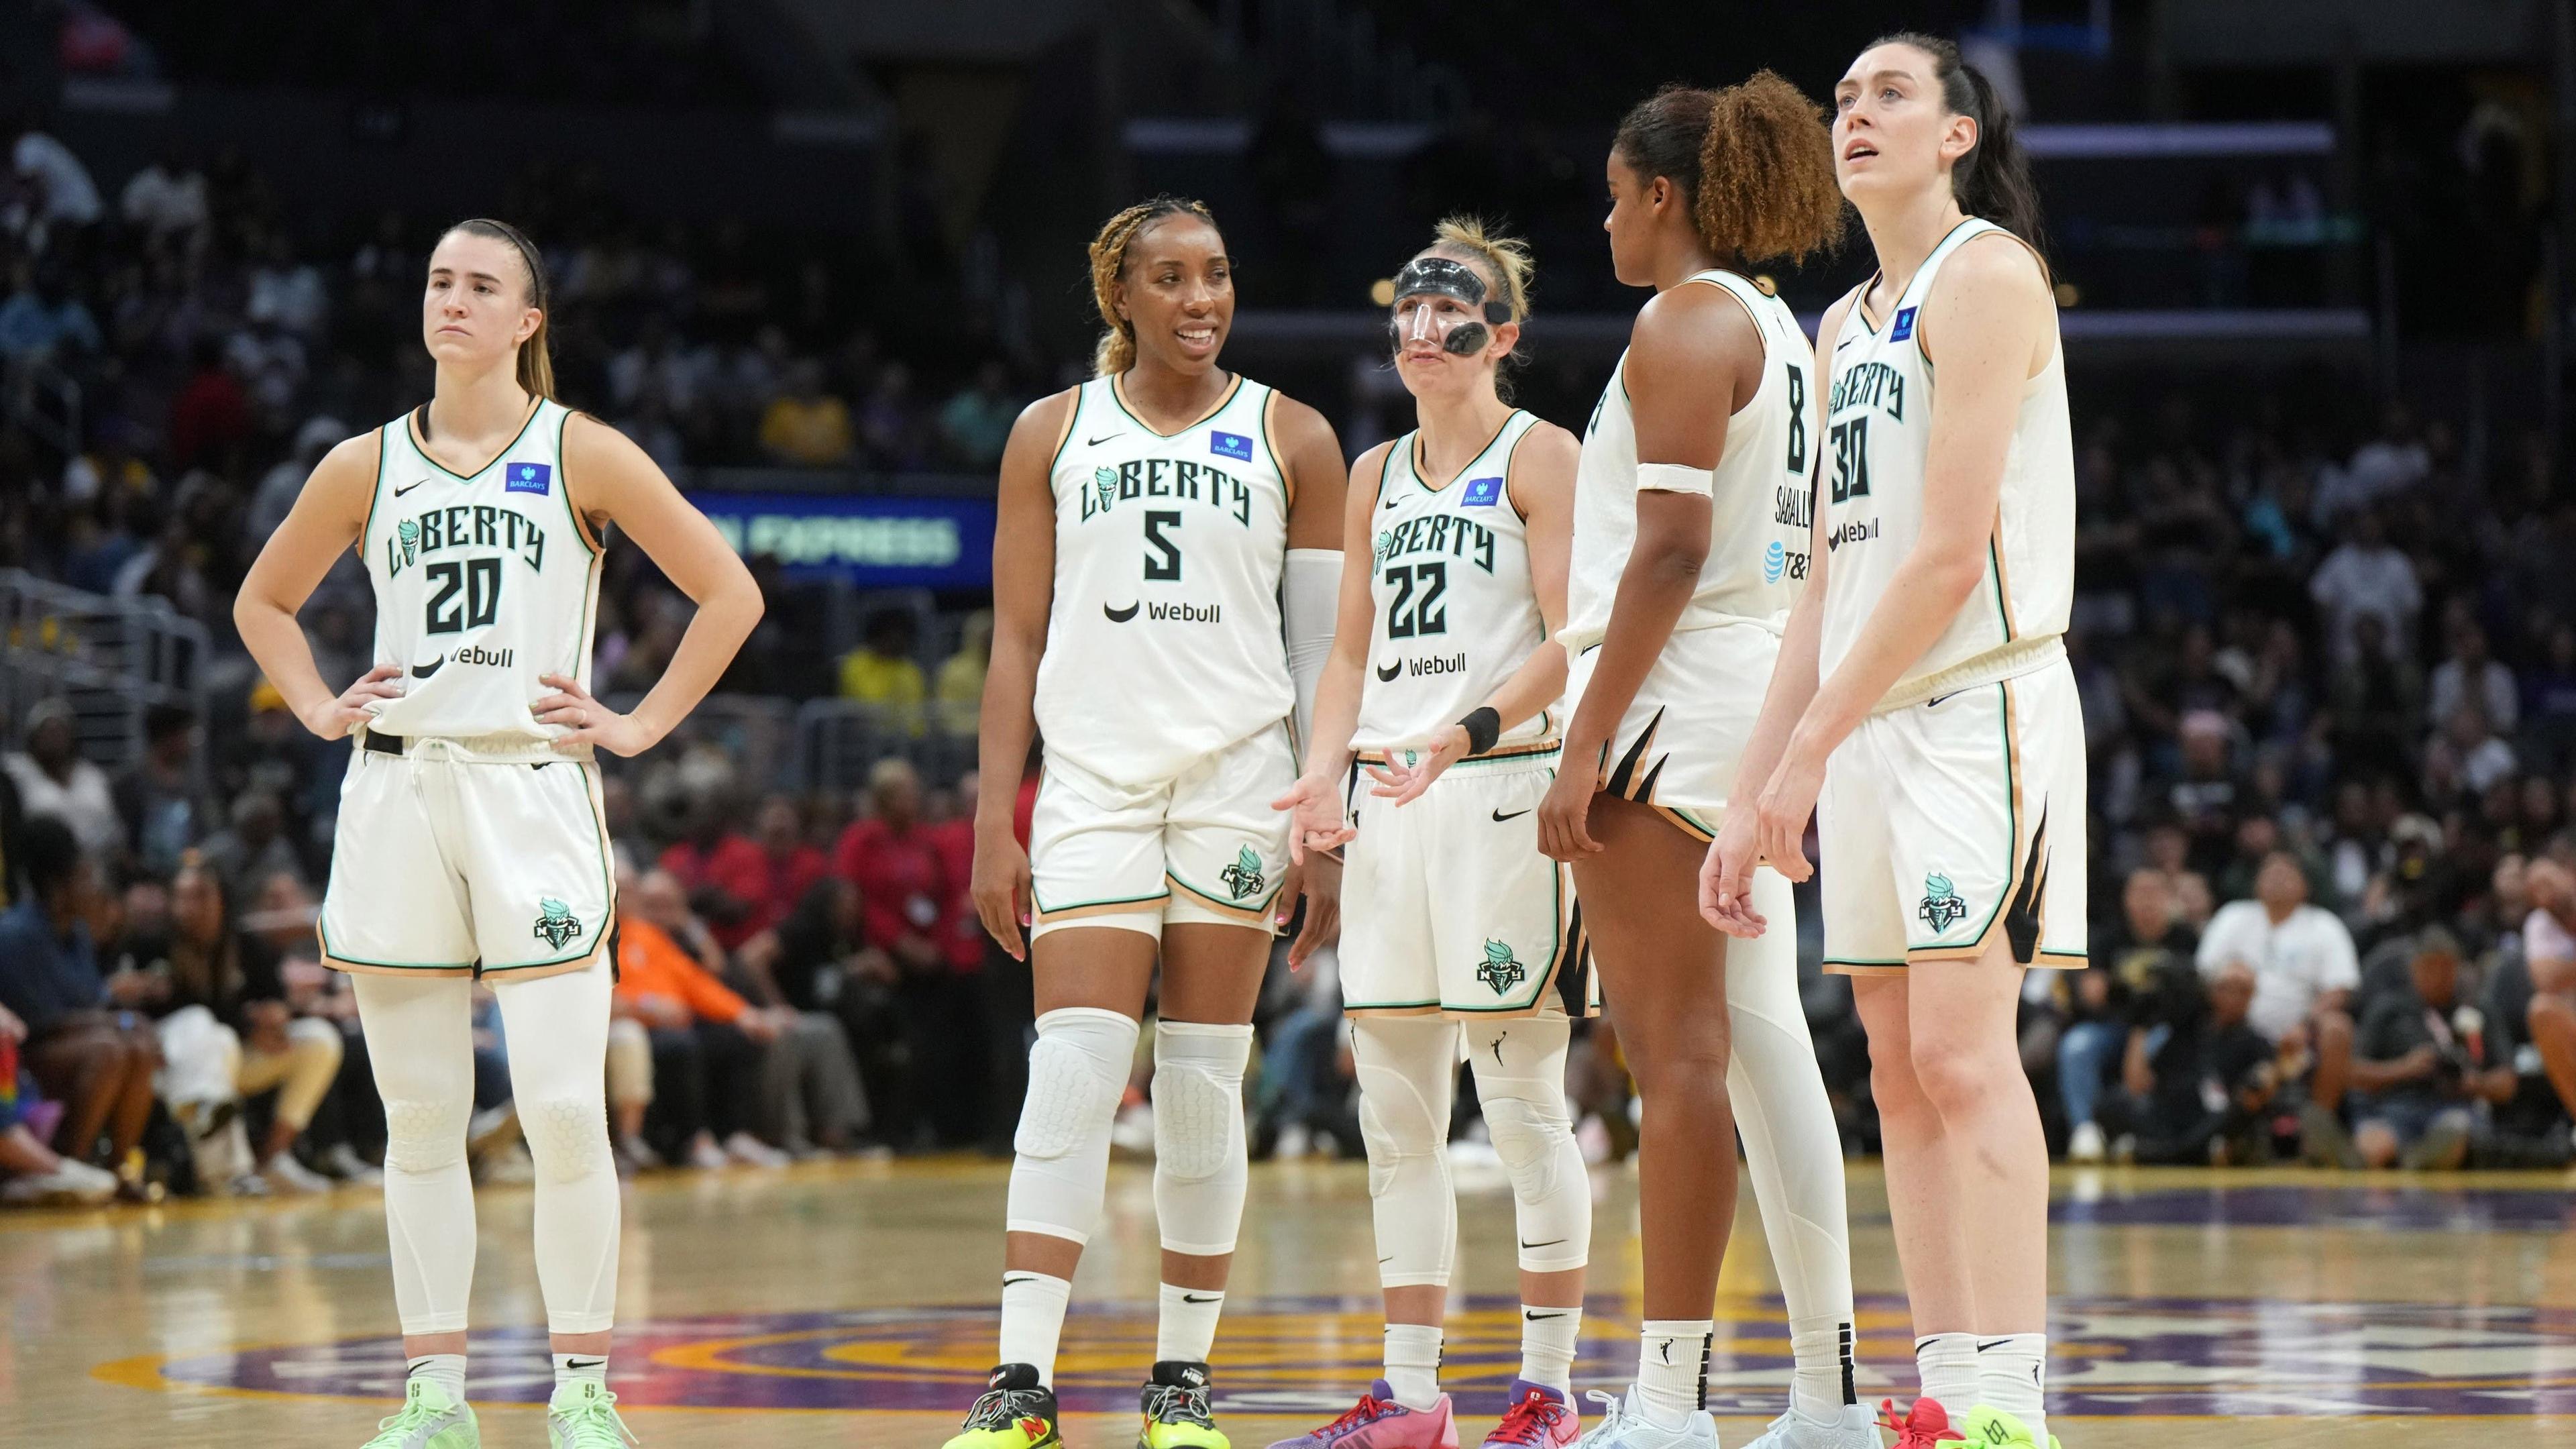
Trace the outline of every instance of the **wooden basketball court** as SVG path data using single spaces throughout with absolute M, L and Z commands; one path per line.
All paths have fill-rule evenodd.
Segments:
M 2237 1445 L 2513 1449 L 2576 1442 L 2576 1180 L 2560 1175 L 2434 1179 L 2113 1170 L 2061 1172 L 2054 1216 L 2052 1426 L 2069 1449 Z M 641 1441 L 650 1446 L 937 1446 L 976 1392 L 991 1358 L 1006 1167 L 958 1160 L 650 1178 L 629 1191 L 614 1386 Z M 356 1446 L 398 1395 L 401 1373 L 379 1200 L 347 1191 L 326 1200 L 1 1215 L 0 1444 L 36 1446 Z M 1343 1409 L 1374 1373 L 1379 1336 L 1364 1169 L 1354 1164 L 1258 1166 L 1217 1361 L 1220 1422 L 1240 1449 L 1255 1449 Z M 1083 1266 L 1058 1377 L 1069 1445 L 1121 1449 L 1135 1441 L 1135 1387 L 1150 1355 L 1156 1264 L 1147 1169 L 1114 1168 L 1108 1219 Z M 540 1404 L 551 1384 L 528 1244 L 527 1190 L 486 1190 L 471 1388 L 490 1446 L 543 1444 Z M 1517 1358 L 1509 1192 L 1499 1172 L 1462 1170 L 1461 1301 L 1450 1319 L 1447 1377 L 1469 1437 L 1489 1427 Z M 1748 1190 L 1721 1300 L 1711 1387 L 1725 1444 L 1741 1444 L 1784 1400 L 1789 1346 Z M 1595 1275 L 1577 1386 L 1611 1389 L 1632 1365 L 1638 1275 L 1631 1171 L 1599 1171 Z M 1852 1197 L 1864 1395 L 1910 1394 L 1911 1344 L 1878 1175 L 1861 1168 Z

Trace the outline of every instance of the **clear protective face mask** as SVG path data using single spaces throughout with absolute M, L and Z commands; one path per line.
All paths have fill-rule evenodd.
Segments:
M 1429 340 L 1451 355 L 1474 356 L 1491 343 L 1491 327 L 1510 321 L 1510 308 L 1502 302 L 1490 299 L 1486 281 L 1472 268 L 1449 258 L 1422 256 L 1408 263 L 1394 280 L 1396 312 L 1388 326 L 1390 352 L 1400 352 L 1409 342 Z M 1466 314 L 1427 305 L 1404 309 L 1405 301 L 1435 296 L 1453 299 L 1472 310 Z

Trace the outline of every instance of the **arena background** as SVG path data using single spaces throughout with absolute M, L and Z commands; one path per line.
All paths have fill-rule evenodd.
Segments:
M 771 965 L 832 968 L 816 1002 L 859 1068 L 865 1111 L 792 1121 L 754 1067 L 656 1038 L 657 1095 L 634 1155 L 618 1386 L 648 1443 L 923 1443 L 961 1412 L 983 1370 L 1030 989 L 963 902 L 997 455 L 1021 405 L 1083 376 L 1096 327 L 1082 247 L 1104 215 L 1156 190 L 1206 198 L 1240 260 L 1240 303 L 1224 361 L 1320 407 L 1352 454 L 1411 425 L 1371 287 L 1462 209 L 1527 236 L 1540 261 L 1520 402 L 1579 432 L 1642 299 L 1609 276 L 1599 167 L 1618 113 L 1663 81 L 1722 84 L 1769 65 L 1820 100 L 1863 42 L 1898 27 L 1956 35 L 2012 99 L 2038 167 L 2079 443 L 2076 663 L 2091 744 L 2095 970 L 2028 994 L 2023 1043 L 2059 1151 L 2060 1432 L 2069 1444 L 2234 1443 L 2254 1415 L 2266 1442 L 2534 1443 L 2576 1430 L 2576 1212 L 2553 1051 L 2576 1063 L 2576 1012 L 2525 940 L 2531 912 L 2576 920 L 2576 512 L 2565 433 L 2576 238 L 2576 7 L 2567 0 L 1924 0 L 1915 6 L 1521 0 L 451 0 L 450 4 L 0 0 L 0 106 L 15 139 L 0 190 L 0 703 L 9 899 L 24 819 L 62 815 L 102 873 L 92 927 L 102 967 L 168 972 L 180 875 L 221 882 L 227 940 L 277 965 L 282 1011 L 340 1042 L 328 1095 L 281 1162 L 267 1154 L 274 1093 L 250 1094 L 240 1137 L 207 1148 L 156 1108 L 114 1204 L 0 1213 L 0 1443 L 354 1442 L 400 1372 L 371 1170 L 384 1136 L 344 989 L 317 968 L 310 931 L 344 756 L 289 718 L 231 631 L 232 592 L 322 450 L 426 398 L 415 306 L 428 244 L 455 218 L 504 216 L 544 248 L 562 397 L 633 435 L 750 557 L 769 612 L 715 696 L 658 750 L 609 765 L 609 829 L 645 882 L 626 902 L 753 993 Z M 1243 1443 L 1321 1416 L 1375 1352 L 1365 1197 L 1331 973 L 1279 965 L 1265 994 L 1246 1257 L 1223 1336 Z M 2204 988 L 2194 943 L 2277 852 L 2354 953 L 2362 983 L 2341 1015 L 2357 1060 L 2399 1056 L 2428 1004 L 2454 1028 L 2438 1095 L 2461 1129 L 2382 1172 L 2318 1165 L 2297 1082 L 2326 1041 L 2253 1044 Z M 1805 910 L 1805 1003 L 1852 1157 L 1869 1382 L 1901 1396 L 1911 1381 L 1858 1027 Z M 518 1146 L 496 1037 L 476 1146 L 486 1214 L 476 1398 L 543 1398 Z M 1143 1169 L 1122 1168 L 1069 1341 L 1077 1441 L 1122 1433 L 1153 1293 Z M 1615 1381 L 1635 1274 L 1625 1081 L 1601 1032 L 1576 1065 L 1604 1210 L 1584 1383 Z M 597 631 L 602 695 L 630 699 L 654 680 L 686 621 L 686 600 L 612 539 Z M 1759 1232 L 1745 1218 L 1721 1307 L 1727 1412 L 1767 1416 L 1786 1363 Z M 1508 1377 L 1508 1262 L 1470 1264 L 1451 1359 L 1471 1395 Z M 353 562 L 304 611 L 328 679 L 369 665 L 370 605 Z M 1468 1242 L 1498 1239 L 1508 1202 L 1461 1093 Z M 906 880 L 930 905 L 828 920 L 808 886 Z M 1869 267 L 1851 250 L 1775 280 L 1807 322 Z M 40 1141 L 63 1111 L 11 1071 L 0 1116 Z

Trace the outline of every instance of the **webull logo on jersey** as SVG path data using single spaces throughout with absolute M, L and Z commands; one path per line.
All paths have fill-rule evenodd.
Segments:
M 1109 622 L 1123 624 L 1142 616 L 1152 622 L 1216 624 L 1222 621 L 1222 604 L 1195 604 L 1184 602 L 1152 602 L 1132 601 L 1123 607 L 1103 603 L 1103 615 Z
M 1881 527 L 1879 518 L 1873 517 L 1866 520 L 1847 523 L 1838 527 L 1828 535 L 1827 543 L 1830 550 L 1876 538 L 1880 535 Z
M 542 571 L 546 537 L 543 529 L 519 512 L 491 505 L 455 505 L 428 509 L 413 518 L 401 520 L 386 542 L 385 570 L 389 578 L 415 566 L 428 555 L 459 548 L 496 549 L 517 556 L 531 568 Z
M 1406 674 L 1417 677 L 1466 673 L 1468 666 L 1468 655 L 1464 651 L 1450 656 L 1410 659 L 1403 661 Z
M 1090 486 L 1081 493 L 1080 522 L 1107 515 L 1115 503 L 1151 498 L 1205 503 L 1249 527 L 1253 494 L 1249 486 L 1220 469 L 1191 460 L 1155 457 L 1095 468 Z

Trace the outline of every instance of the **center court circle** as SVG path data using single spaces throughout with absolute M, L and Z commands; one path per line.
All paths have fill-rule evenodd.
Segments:
M 2214 1417 L 2422 1414 L 2515 1416 L 2576 1413 L 2576 1310 L 2436 1305 L 2254 1302 L 2085 1297 L 2053 1304 L 2050 1392 L 2053 1415 Z M 961 1412 L 982 1389 L 993 1351 L 994 1309 L 962 1305 L 816 1313 L 721 1315 L 620 1324 L 614 1386 L 629 1407 Z M 1375 1296 L 1262 1298 L 1230 1307 L 1217 1340 L 1217 1410 L 1248 1414 L 1337 1412 L 1379 1371 L 1380 1317 Z M 383 1400 L 399 1398 L 405 1363 L 398 1337 L 371 1338 L 102 1365 L 96 1377 L 139 1387 Z M 1068 1320 L 1055 1384 L 1069 1412 L 1132 1412 L 1154 1334 L 1152 1304 L 1076 1308 Z M 1772 1300 L 1736 1306 L 1719 1323 L 1709 1376 L 1710 1408 L 1721 1415 L 1768 1416 L 1783 1402 L 1791 1359 L 1780 1307 Z M 1443 1379 L 1465 1413 L 1497 1412 L 1518 1363 L 1519 1304 L 1508 1297 L 1465 1297 L 1449 1314 Z M 483 1403 L 542 1403 L 553 1385 L 542 1327 L 482 1330 L 473 1336 L 472 1397 Z M 1910 1393 L 1911 1340 L 1903 1301 L 1872 1296 L 1859 1304 L 1860 1379 L 1865 1398 Z M 1636 1342 L 1625 1299 L 1604 1299 L 1587 1315 L 1576 1372 L 1578 1390 L 1622 1387 Z

